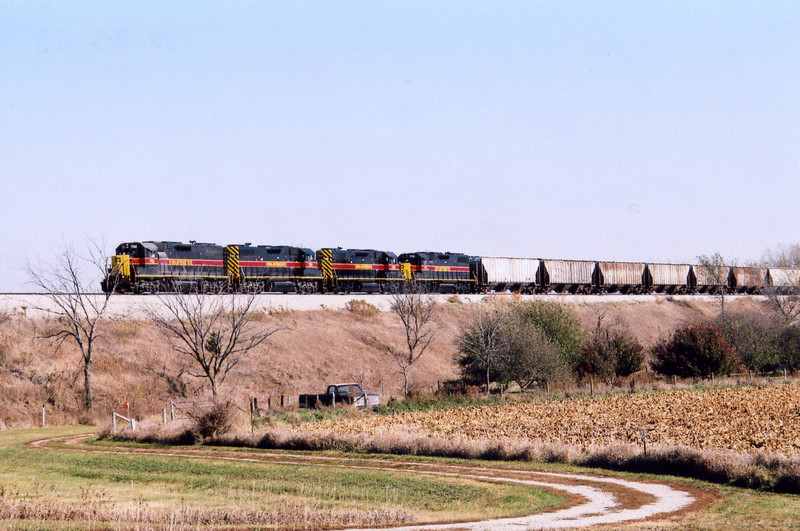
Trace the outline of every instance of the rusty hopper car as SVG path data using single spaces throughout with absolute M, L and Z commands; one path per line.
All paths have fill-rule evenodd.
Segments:
M 594 284 L 598 292 L 603 293 L 614 293 L 618 292 L 623 294 L 634 293 L 643 293 L 645 284 L 645 264 L 641 263 L 621 262 L 598 262 L 595 274 Z
M 540 260 L 536 259 L 492 257 L 481 257 L 474 262 L 478 265 L 478 275 L 479 283 L 483 291 L 503 292 L 508 291 L 530 294 L 536 292 L 536 279 L 540 266 Z
M 767 282 L 767 270 L 764 268 L 750 267 L 732 267 L 728 279 L 728 283 L 729 291 L 733 293 L 752 294 L 760 293 Z
M 795 294 L 800 292 L 800 270 L 783 268 L 770 268 L 767 273 L 767 285 L 773 288 L 780 293 L 786 293 Z
M 715 294 L 724 289 L 727 291 L 727 287 L 730 271 L 730 266 L 706 267 L 695 265 L 691 266 L 691 284 L 694 292 L 700 293 Z
M 648 263 L 646 271 L 646 290 L 650 292 L 673 294 L 685 294 L 692 290 L 689 277 L 691 265 L 685 264 Z
M 569 260 L 547 260 L 542 260 L 537 279 L 537 284 L 541 292 L 553 291 L 557 293 L 591 293 L 593 289 L 593 277 L 597 262 L 591 261 Z

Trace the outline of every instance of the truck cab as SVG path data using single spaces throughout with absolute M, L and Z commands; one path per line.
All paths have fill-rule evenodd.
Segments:
M 328 385 L 325 393 L 316 395 L 314 394 L 301 394 L 299 397 L 299 406 L 302 408 L 335 407 L 340 404 L 345 405 L 349 405 L 358 408 L 366 408 L 377 409 L 380 404 L 380 396 L 376 394 L 366 393 L 358 383 L 341 383 Z
M 379 395 L 375 394 L 369 394 L 364 391 L 359 384 L 353 383 L 344 383 L 342 384 L 332 384 L 328 386 L 326 394 L 333 397 L 332 403 L 345 403 L 350 404 L 358 408 L 362 408 L 366 407 L 375 408 L 379 405 Z

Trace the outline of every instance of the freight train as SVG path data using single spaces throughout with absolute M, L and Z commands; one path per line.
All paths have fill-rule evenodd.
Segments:
M 102 285 L 103 291 L 138 293 L 231 291 L 293 293 L 394 293 L 408 291 L 451 294 L 512 292 L 526 294 L 564 293 L 573 294 L 592 294 L 611 293 L 634 294 L 658 293 L 671 294 L 717 293 L 722 290 L 728 293 L 757 294 L 770 287 L 785 292 L 796 291 L 800 285 L 800 269 L 725 266 L 714 274 L 697 265 L 683 264 L 488 257 L 449 252 L 413 252 L 400 254 L 372 249 L 323 248 L 318 250 L 289 246 L 238 244 L 222 246 L 211 243 L 159 241 L 124 242 L 117 247 Z

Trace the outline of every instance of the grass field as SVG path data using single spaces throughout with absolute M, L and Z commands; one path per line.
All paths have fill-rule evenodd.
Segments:
M 519 514 L 563 503 L 563 497 L 527 487 L 411 474 L 281 464 L 228 462 L 216 459 L 107 454 L 35 449 L 23 445 L 30 440 L 89 431 L 86 427 L 0 432 L 0 527 L 4 529 L 43 529 L 148 528 L 166 526 L 172 529 L 310 527 L 381 525 Z M 788 529 L 800 522 L 800 497 L 712 485 L 699 481 L 681 481 L 698 489 L 711 503 L 696 512 L 627 526 L 633 529 L 712 529 L 756 527 L 768 529 Z M 511 467 L 567 472 L 587 471 L 569 466 L 403 457 L 427 462 L 470 463 L 500 468 Z M 605 475 L 675 481 L 665 477 L 593 471 Z M 118 443 L 103 441 L 91 443 L 98 449 L 109 449 Z M 9 511 L 25 509 L 24 519 L 9 519 Z M 382 459 L 397 459 L 389 456 L 373 456 Z
M 91 528 L 99 521 L 123 528 L 138 522 L 145 525 L 173 525 L 177 528 L 227 524 L 242 527 L 311 527 L 383 525 L 414 522 L 478 519 L 495 516 L 524 514 L 562 503 L 565 499 L 554 493 L 522 486 L 403 473 L 318 466 L 238 462 L 211 459 L 47 450 L 25 447 L 24 443 L 34 439 L 82 432 L 83 428 L 0 432 L 0 528 Z M 110 449 L 111 443 L 94 443 L 98 449 Z

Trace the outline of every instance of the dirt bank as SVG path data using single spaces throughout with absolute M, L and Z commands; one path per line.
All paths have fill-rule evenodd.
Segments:
M 300 392 L 317 392 L 328 382 L 355 381 L 387 398 L 400 395 L 402 381 L 394 361 L 376 346 L 376 342 L 402 344 L 405 336 L 397 318 L 388 311 L 354 312 L 342 309 L 350 299 L 365 299 L 380 309 L 387 307 L 384 298 L 354 297 L 322 297 L 331 304 L 305 310 L 290 309 L 289 300 L 278 307 L 272 298 L 264 302 L 259 319 L 266 326 L 278 326 L 282 329 L 250 354 L 222 383 L 222 393 L 244 409 L 250 396 L 257 396 L 263 408 L 269 399 L 276 405 L 282 394 L 293 402 Z M 193 369 L 180 359 L 157 329 L 134 312 L 117 311 L 107 325 L 98 344 L 94 367 L 95 417 L 105 418 L 112 409 L 120 411 L 127 400 L 133 411 L 138 416 L 158 415 L 172 401 L 208 399 L 206 381 L 189 376 Z M 83 382 L 78 350 L 67 342 L 60 347 L 39 337 L 50 321 L 20 304 L 17 298 L 12 306 L 6 298 L 5 314 L 9 317 L 0 326 L 0 420 L 0 428 L 34 426 L 41 423 L 41 408 L 44 403 L 51 423 L 71 422 L 77 419 Z M 590 297 L 572 298 L 550 297 L 546 300 L 567 300 L 587 328 L 593 327 L 599 315 L 625 322 L 644 345 L 650 345 L 683 323 L 716 315 L 719 307 L 714 299 L 682 297 Z M 454 345 L 459 323 L 476 299 L 440 297 L 436 316 L 438 327 L 436 339 L 411 376 L 412 384 L 423 391 L 435 388 L 438 382 L 457 377 Z M 759 310 L 764 303 L 756 298 L 739 297 L 726 299 L 726 310 Z M 141 304 L 140 298 L 119 299 L 125 304 Z

